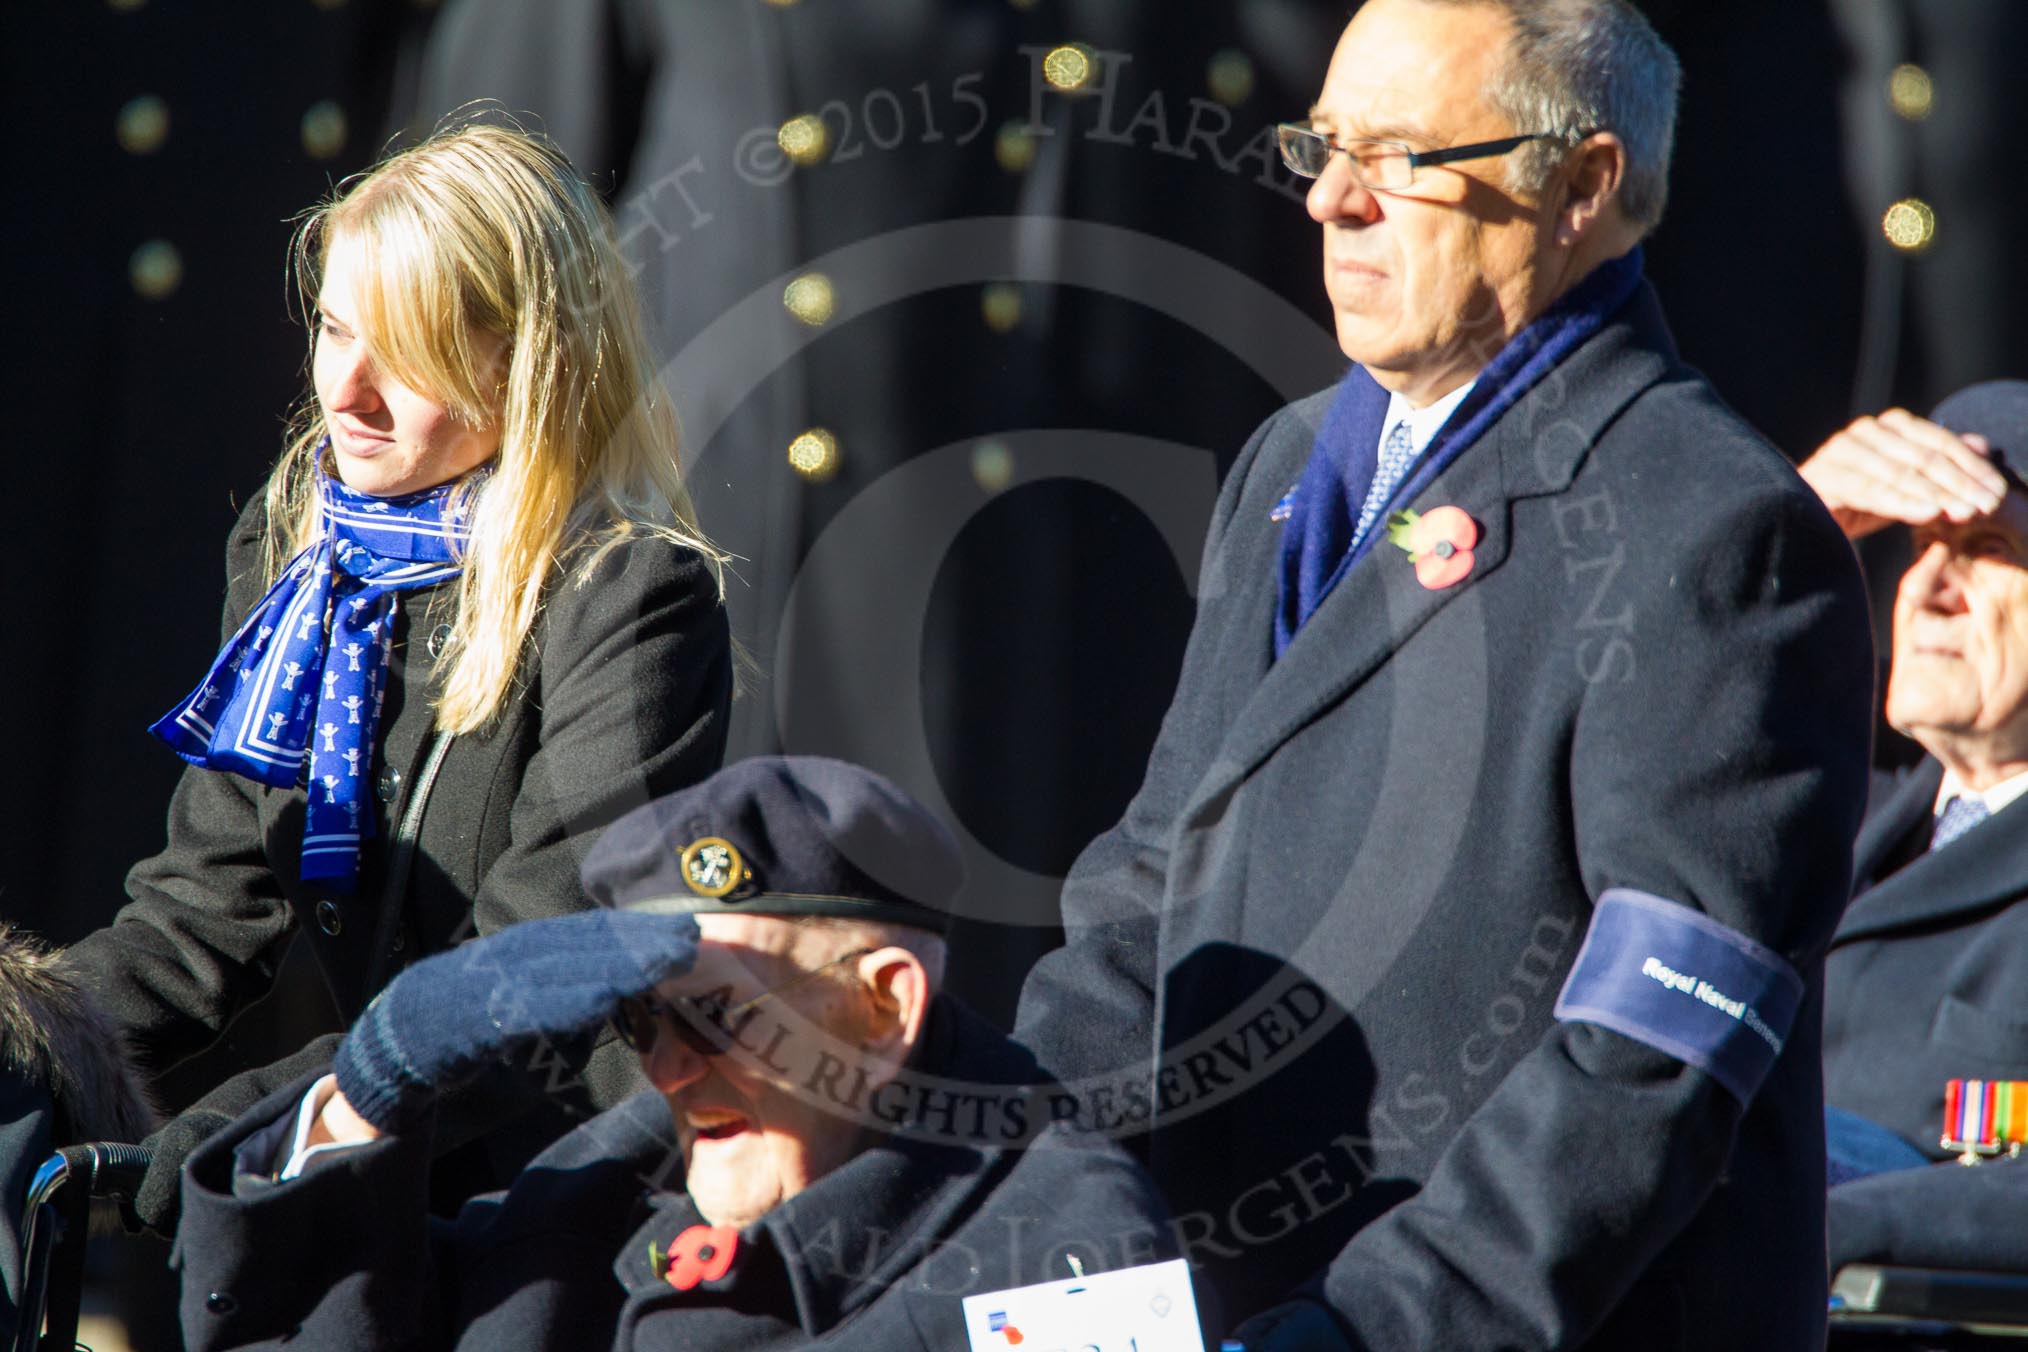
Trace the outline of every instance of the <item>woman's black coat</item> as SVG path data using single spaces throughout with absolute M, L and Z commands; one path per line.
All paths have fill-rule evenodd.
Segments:
M 112 924 L 72 946 L 64 963 L 126 1033 L 153 1073 L 207 1048 L 239 1012 L 270 990 L 287 944 L 301 930 L 347 1024 L 403 964 L 481 932 L 582 906 L 577 864 L 601 827 L 631 807 L 707 776 L 720 762 L 732 685 L 727 625 L 712 570 L 700 555 L 638 531 L 608 551 L 587 573 L 570 561 L 552 578 L 513 692 L 493 725 L 449 742 L 420 817 L 405 881 L 389 863 L 433 744 L 432 653 L 448 634 L 455 583 L 400 594 L 394 658 L 374 762 L 380 821 L 365 847 L 359 891 L 347 897 L 298 879 L 305 796 L 209 769 L 187 769 L 170 803 L 165 848 L 130 871 L 127 903 Z M 330 1053 L 316 1047 L 227 1081 L 204 1099 L 183 1133 L 196 1140 Z M 260 536 L 266 515 L 258 503 L 243 514 L 230 539 L 223 635 L 233 633 L 261 596 Z M 582 1075 L 555 1076 L 577 1108 L 609 1106 L 640 1085 L 633 1058 L 616 1048 L 594 1056 Z M 518 1146 L 502 1142 L 489 1172 L 506 1177 L 562 1124 L 549 1121 Z M 496 1100 L 447 1118 L 445 1145 L 495 1123 L 502 1109 Z M 163 1141 L 179 1157 L 189 1145 Z

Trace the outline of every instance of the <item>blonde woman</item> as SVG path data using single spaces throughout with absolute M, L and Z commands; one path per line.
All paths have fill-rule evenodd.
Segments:
M 190 763 L 171 803 L 166 849 L 134 867 L 116 922 L 69 949 L 63 964 L 159 1070 L 203 1048 L 269 986 L 291 936 L 306 935 L 346 1023 L 402 965 L 472 934 L 581 906 L 577 864 L 596 830 L 627 809 L 708 775 L 719 762 L 732 680 L 719 558 L 699 534 L 677 466 L 675 418 L 656 383 L 637 303 L 603 208 L 554 148 L 514 129 L 468 124 L 390 158 L 305 218 L 293 262 L 312 320 L 312 391 L 262 500 L 245 512 L 229 543 L 223 650 L 203 681 L 153 729 Z M 227 1082 L 156 1137 L 159 1160 L 138 1209 L 159 1230 L 173 1226 L 176 1161 L 208 1131 L 325 1057 L 318 1046 Z M 520 1100 L 502 1089 L 447 1108 L 442 1140 L 486 1131 L 480 1172 L 505 1177 L 564 1120 L 554 1112 L 521 1116 L 517 1129 L 491 1130 Z M 600 1049 L 564 1096 L 601 1108 L 639 1082 L 624 1049 Z

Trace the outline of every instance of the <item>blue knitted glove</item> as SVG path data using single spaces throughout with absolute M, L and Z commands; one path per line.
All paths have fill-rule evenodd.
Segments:
M 566 916 L 520 923 L 416 963 L 378 994 L 340 1044 L 333 1063 L 339 1089 L 356 1112 L 384 1132 L 400 1132 L 425 1116 L 437 1094 L 499 1063 L 528 1059 L 545 1043 L 594 1030 L 627 997 L 644 994 L 664 979 L 687 972 L 697 956 L 698 927 L 688 915 L 654 915 L 601 908 Z

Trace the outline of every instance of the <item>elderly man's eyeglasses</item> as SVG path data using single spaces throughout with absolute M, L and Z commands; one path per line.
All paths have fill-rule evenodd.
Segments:
M 699 1056 L 712 1057 L 728 1051 L 745 1021 L 758 1005 L 841 965 L 875 951 L 871 946 L 850 951 L 736 1004 L 727 1005 L 721 997 L 711 995 L 687 996 L 668 1002 L 652 997 L 631 997 L 622 1001 L 611 1022 L 617 1034 L 631 1049 L 644 1054 L 654 1049 L 659 1032 L 666 1030 Z
M 1429 151 L 1414 151 L 1405 143 L 1374 140 L 1335 140 L 1306 122 L 1277 124 L 1277 139 L 1284 162 L 1297 175 L 1312 178 L 1322 175 L 1334 152 L 1344 154 L 1350 162 L 1355 179 L 1368 190 L 1397 192 L 1412 187 L 1420 167 L 1505 155 L 1521 145 L 1537 139 L 1561 139 L 1549 133 L 1531 133 Z

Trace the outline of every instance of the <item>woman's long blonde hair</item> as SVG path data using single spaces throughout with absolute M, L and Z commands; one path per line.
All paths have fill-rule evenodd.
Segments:
M 641 529 L 698 550 L 718 572 L 722 596 L 724 558 L 702 536 L 679 471 L 677 421 L 658 380 L 634 288 L 618 251 L 610 215 L 557 149 L 535 135 L 496 125 L 465 124 L 440 131 L 346 184 L 300 223 L 292 250 L 292 272 L 307 314 L 311 312 L 334 240 L 362 249 L 365 264 L 354 323 L 375 364 L 471 426 L 499 428 L 499 453 L 469 506 L 472 529 L 449 643 L 438 660 L 444 674 L 437 726 L 461 734 L 487 725 L 507 699 L 552 572 L 568 560 L 581 584 L 605 549 Z M 294 417 L 288 446 L 267 483 L 269 579 L 319 531 L 318 449 L 327 431 L 314 397 Z

